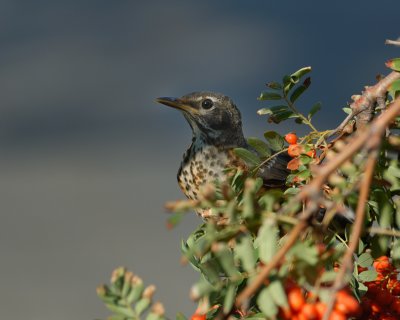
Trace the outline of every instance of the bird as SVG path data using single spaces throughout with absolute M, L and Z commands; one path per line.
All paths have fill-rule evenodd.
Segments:
M 247 143 L 243 133 L 241 114 L 233 100 L 224 94 L 206 91 L 188 93 L 180 98 L 166 97 L 156 98 L 157 102 L 181 111 L 191 128 L 192 132 L 192 142 L 184 154 L 177 175 L 178 184 L 187 198 L 197 200 L 204 185 L 217 182 L 222 183 L 227 182 L 228 174 L 226 169 L 234 167 L 247 167 L 244 161 L 234 153 L 234 148 L 244 148 L 256 154 L 258 153 Z M 263 179 L 264 187 L 281 187 L 285 185 L 285 180 L 289 173 L 287 165 L 291 158 L 287 154 L 283 153 L 273 157 L 259 168 L 257 175 Z

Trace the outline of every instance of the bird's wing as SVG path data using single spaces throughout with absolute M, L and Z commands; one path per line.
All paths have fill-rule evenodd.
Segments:
M 265 186 L 270 187 L 280 187 L 285 185 L 286 178 L 290 172 L 287 168 L 287 164 L 291 159 L 287 153 L 283 153 L 274 157 L 259 169 L 258 176 L 262 178 Z

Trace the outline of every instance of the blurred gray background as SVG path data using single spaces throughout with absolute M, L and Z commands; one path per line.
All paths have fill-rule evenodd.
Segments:
M 175 176 L 182 153 L 190 141 L 189 127 L 178 112 L 153 103 L 157 96 L 179 96 L 195 90 L 210 90 L 224 92 L 235 100 L 242 110 L 246 135 L 260 136 L 268 128 L 282 132 L 290 130 L 302 131 L 292 124 L 270 125 L 255 112 L 265 104 L 255 100 L 266 83 L 304 66 L 311 65 L 313 85 L 299 105 L 304 112 L 316 101 L 323 102 L 323 111 L 316 116 L 316 125 L 323 130 L 335 126 L 343 116 L 341 109 L 353 94 L 375 81 L 375 75 L 388 72 L 383 65 L 386 59 L 400 54 L 399 49 L 383 46 L 386 38 L 396 39 L 400 34 L 400 1 L 286 1 L 281 3 L 269 1 L 103 1 L 28 1 L 0 0 L 0 315 L 1 319 L 59 320 L 105 318 L 108 313 L 95 294 L 96 285 L 108 280 L 113 267 L 124 265 L 140 275 L 147 284 L 154 283 L 158 288 L 156 298 L 164 302 L 169 317 L 180 311 L 190 314 L 196 307 L 188 298 L 188 290 L 198 276 L 190 267 L 179 265 L 180 243 L 201 221 L 193 215 L 188 216 L 180 226 L 170 232 L 165 226 L 167 216 L 162 206 L 168 200 L 182 198 Z

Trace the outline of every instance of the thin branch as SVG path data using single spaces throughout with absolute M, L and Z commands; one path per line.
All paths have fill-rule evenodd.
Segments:
M 400 38 L 397 40 L 393 40 L 387 39 L 385 42 L 385 44 L 389 45 L 400 46 Z
M 347 124 L 354 118 L 358 116 L 357 120 L 357 124 L 358 128 L 360 128 L 371 120 L 369 111 L 371 111 L 374 105 L 375 101 L 385 95 L 390 84 L 394 82 L 395 80 L 400 79 L 400 73 L 393 71 L 388 75 L 384 78 L 380 80 L 377 84 L 371 87 L 367 87 L 361 96 L 355 96 L 354 100 L 350 107 L 352 111 L 343 121 L 340 125 L 329 134 L 329 136 L 332 136 L 343 131 Z M 364 116 L 360 116 L 363 112 L 367 112 Z
M 286 206 L 282 207 L 278 213 L 288 212 L 295 205 L 307 199 L 311 200 L 306 208 L 299 216 L 299 222 L 290 232 L 284 245 L 278 251 L 269 263 L 262 268 L 257 276 L 238 296 L 236 300 L 236 306 L 240 307 L 245 304 L 251 297 L 261 286 L 274 268 L 280 264 L 281 260 L 291 247 L 297 240 L 302 231 L 308 226 L 308 221 L 315 212 L 315 207 L 318 202 L 323 185 L 331 173 L 337 170 L 344 162 L 352 157 L 361 148 L 366 147 L 371 150 L 376 149 L 387 126 L 396 116 L 400 115 L 400 98 L 397 98 L 381 115 L 372 122 L 370 126 L 360 131 L 349 139 L 348 145 L 334 158 L 329 160 L 323 165 L 317 167 L 314 172 L 314 179 L 299 192 Z
M 383 235 L 395 237 L 400 237 L 400 232 L 399 230 L 385 229 L 386 228 L 370 227 L 372 228 L 368 228 L 367 231 L 368 233 L 375 234 Z
M 352 272 L 352 263 L 353 255 L 358 246 L 364 223 L 365 212 L 365 208 L 370 190 L 370 188 L 378 153 L 379 144 L 372 153 L 369 154 L 365 168 L 365 173 L 360 188 L 360 194 L 357 205 L 356 212 L 356 217 L 348 247 L 342 259 L 342 263 L 336 277 L 330 293 L 331 296 L 327 304 L 327 309 L 322 320 L 328 320 L 333 309 L 336 299 L 336 293 L 346 285 L 345 277 L 347 273 Z

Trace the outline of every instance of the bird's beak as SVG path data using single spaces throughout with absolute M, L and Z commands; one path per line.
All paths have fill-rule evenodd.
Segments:
M 179 110 L 188 112 L 192 114 L 198 113 L 197 109 L 196 109 L 189 103 L 188 102 L 178 98 L 165 97 L 161 97 L 156 99 L 156 103 L 157 102 L 165 105 Z

